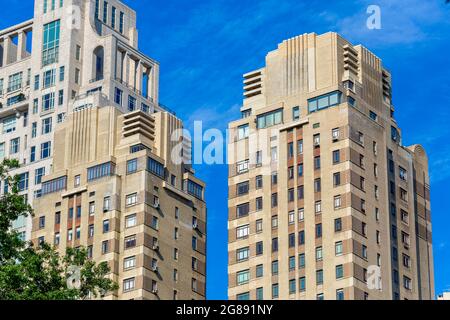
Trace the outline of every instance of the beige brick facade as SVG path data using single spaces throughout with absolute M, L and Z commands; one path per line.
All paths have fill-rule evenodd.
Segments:
M 230 123 L 231 139 L 229 146 L 229 267 L 229 299 L 433 299 L 434 293 L 428 168 L 426 154 L 421 146 L 402 147 L 400 130 L 394 118 L 391 100 L 391 77 L 378 58 L 362 46 L 354 46 L 334 32 L 321 35 L 305 34 L 285 41 L 267 55 L 265 67 L 244 75 L 244 100 L 241 119 Z

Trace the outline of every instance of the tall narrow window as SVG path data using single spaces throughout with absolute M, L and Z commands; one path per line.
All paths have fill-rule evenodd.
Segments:
M 57 20 L 44 25 L 43 43 L 42 58 L 42 65 L 45 66 L 54 63 L 58 62 L 59 45 L 60 35 L 60 20 Z

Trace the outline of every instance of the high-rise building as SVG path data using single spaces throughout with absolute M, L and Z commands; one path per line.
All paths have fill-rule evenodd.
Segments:
M 201 299 L 205 298 L 206 248 L 206 208 L 203 200 L 204 184 L 196 178 L 190 166 L 172 161 L 172 152 L 177 144 L 186 151 L 189 143 L 173 138 L 175 130 L 182 128 L 182 122 L 167 112 L 158 112 L 151 115 L 142 111 L 123 113 L 105 99 L 103 105 L 101 93 L 97 93 L 86 107 L 69 114 L 64 124 L 57 126 L 54 139 L 55 151 L 51 173 L 42 178 L 42 196 L 35 200 L 32 239 L 38 244 L 44 241 L 53 244 L 63 252 L 65 248 L 82 246 L 87 248 L 89 257 L 97 261 L 107 261 L 111 269 L 112 278 L 119 283 L 121 289 L 110 298 L 127 299 Z
M 170 110 L 159 104 L 158 94 L 159 64 L 139 51 L 135 12 L 120 1 L 36 0 L 33 19 L 0 31 L 0 158 L 17 158 L 22 166 L 11 173 L 20 175 L 20 191 L 35 208 L 34 226 L 31 219 L 19 218 L 13 225 L 25 239 L 44 240 L 58 246 L 62 252 L 66 246 L 86 246 L 95 261 L 109 261 L 113 277 L 121 287 L 110 298 L 204 299 L 205 295 L 205 235 L 206 208 L 203 198 L 205 185 L 194 176 L 194 172 L 187 160 L 190 156 L 190 141 L 172 141 L 174 137 L 181 139 L 176 130 L 182 128 L 182 123 Z M 1 193 L 8 192 L 6 184 L 1 184 Z M 174 146 L 183 152 L 172 154 Z
M 419 145 L 403 147 L 401 131 L 394 117 L 394 108 L 391 97 L 391 75 L 379 58 L 361 45 L 353 45 L 335 33 L 306 34 L 284 41 L 266 57 L 266 66 L 244 75 L 244 100 L 241 119 L 230 122 L 229 165 L 229 248 L 229 299 L 434 299 L 434 289 L 428 163 L 424 149 Z

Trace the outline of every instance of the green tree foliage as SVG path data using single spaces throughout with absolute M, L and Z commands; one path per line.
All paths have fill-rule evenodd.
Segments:
M 118 289 L 118 284 L 108 278 L 110 269 L 106 262 L 97 264 L 88 258 L 87 250 L 83 248 L 67 248 L 65 255 L 60 255 L 55 248 L 46 243 L 34 247 L 32 243 L 26 243 L 21 240 L 17 232 L 11 229 L 12 222 L 21 216 L 28 216 L 33 215 L 32 209 L 18 193 L 19 176 L 10 176 L 9 171 L 19 167 L 18 161 L 5 159 L 0 165 L 0 181 L 7 184 L 10 191 L 0 197 L 0 300 L 63 300 L 86 299 L 90 297 L 98 298 L 107 293 Z

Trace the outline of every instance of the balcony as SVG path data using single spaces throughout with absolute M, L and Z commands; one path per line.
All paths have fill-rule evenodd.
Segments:
M 22 111 L 26 111 L 28 108 L 29 98 L 28 93 L 24 92 L 24 90 L 28 86 L 22 87 L 23 86 L 19 86 L 12 88 L 13 87 L 6 89 L 7 93 L 3 95 L 4 91 L 0 93 L 0 117 L 8 116 L 16 113 Z

